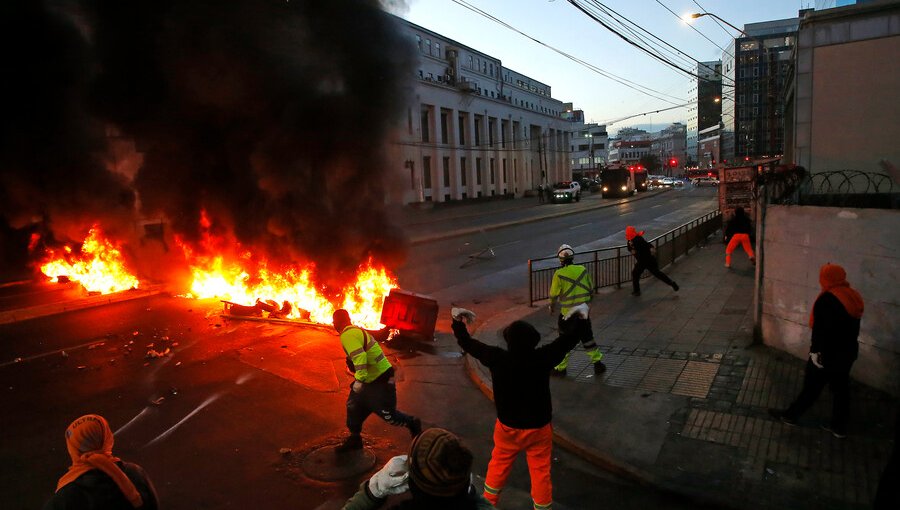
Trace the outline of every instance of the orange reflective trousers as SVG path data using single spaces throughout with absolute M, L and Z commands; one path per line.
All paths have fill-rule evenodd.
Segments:
M 751 260 L 754 260 L 754 253 L 750 243 L 750 239 L 748 234 L 739 233 L 733 235 L 726 248 L 726 265 L 730 265 L 731 259 L 731 255 L 738 246 L 740 244 Z
M 485 483 L 484 497 L 496 507 L 502 489 L 510 473 L 514 460 L 521 451 L 525 451 L 531 482 L 531 494 L 535 510 L 546 510 L 552 507 L 551 461 L 552 455 L 552 426 L 548 424 L 538 429 L 518 429 L 505 426 L 497 419 L 494 431 L 494 447 L 488 467 Z

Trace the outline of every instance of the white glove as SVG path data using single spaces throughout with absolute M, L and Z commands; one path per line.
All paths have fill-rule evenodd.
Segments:
M 358 393 L 362 391 L 363 387 L 363 383 L 362 382 L 358 380 L 354 380 L 354 381 L 351 386 L 352 390 L 354 393 Z
M 810 359 L 815 366 L 820 369 L 824 368 L 824 366 L 821 362 L 821 354 L 817 352 L 811 352 L 810 355 Z
M 390 495 L 400 494 L 409 490 L 408 481 L 407 455 L 400 455 L 392 458 L 376 473 L 372 476 L 368 482 L 368 487 L 371 494 L 377 498 L 384 498 Z
M 589 319 L 589 305 L 586 303 L 581 303 L 571 308 L 568 312 L 564 317 L 565 320 L 567 320 L 574 316 L 578 315 L 585 319 Z
M 450 309 L 453 320 L 464 320 L 468 325 L 475 321 L 476 315 L 473 311 L 464 308 L 454 307 Z

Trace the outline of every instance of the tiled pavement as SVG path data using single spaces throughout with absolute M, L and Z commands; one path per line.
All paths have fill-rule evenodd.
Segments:
M 694 251 L 664 271 L 682 286 L 677 294 L 662 283 L 644 280 L 642 297 L 633 298 L 625 288 L 599 295 L 593 304 L 590 318 L 608 370 L 596 376 L 580 346 L 572 353 L 566 379 L 553 383 L 554 399 L 567 405 L 554 405 L 558 434 L 565 434 L 564 445 L 575 441 L 584 456 L 594 455 L 604 465 L 620 463 L 623 471 L 641 474 L 645 481 L 733 508 L 868 508 L 892 447 L 896 399 L 860 384 L 853 383 L 850 436 L 840 440 L 818 427 L 830 417 L 831 399 L 827 389 L 795 428 L 770 418 L 768 408 L 785 408 L 801 389 L 805 361 L 752 342 L 752 316 L 753 268 L 743 258 L 730 271 L 722 268 L 723 248 L 716 242 Z M 543 311 L 523 314 L 548 337 L 555 336 L 553 320 Z M 648 445 L 640 455 L 633 455 L 617 443 L 628 442 Z M 494 324 L 485 326 L 476 336 L 489 341 Z M 649 437 L 625 438 L 621 434 L 632 434 L 632 427 Z M 654 414 L 663 409 L 670 413 L 664 421 Z M 656 421 L 660 426 L 636 426 Z M 652 400 L 665 403 L 654 408 Z M 571 410 L 572 401 L 582 405 Z

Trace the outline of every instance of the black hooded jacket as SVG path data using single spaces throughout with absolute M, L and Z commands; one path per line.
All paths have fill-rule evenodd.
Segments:
M 99 470 L 92 470 L 85 473 L 72 482 L 63 487 L 44 505 L 43 510 L 135 510 L 112 479 L 105 473 Z M 135 486 L 142 498 L 143 504 L 138 510 L 156 510 L 158 506 L 156 491 L 143 469 L 136 464 L 120 461 L 118 465 Z
M 553 415 L 549 385 L 550 372 L 579 341 L 579 332 L 589 322 L 579 317 L 564 321 L 562 333 L 555 341 L 536 349 L 541 335 L 530 325 L 521 321 L 516 321 L 503 331 L 509 350 L 485 344 L 471 337 L 463 321 L 453 321 L 452 327 L 460 347 L 490 370 L 492 377 L 495 404 L 499 421 L 509 427 L 520 429 L 537 429 L 549 424 Z
M 742 209 L 740 210 L 736 210 L 733 218 L 727 224 L 724 237 L 726 241 L 730 240 L 735 234 L 745 234 L 752 235 L 752 225 L 749 218 Z

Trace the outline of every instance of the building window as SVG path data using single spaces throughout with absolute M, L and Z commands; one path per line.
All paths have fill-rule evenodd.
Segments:
M 506 122 L 502 121 L 501 122 L 501 148 L 505 148 L 505 143 L 507 136 L 507 126 Z
M 423 181 L 425 189 L 431 189 L 432 187 L 430 165 L 431 159 L 428 155 L 423 158 Z
M 420 51 L 422 50 L 422 40 L 421 36 L 417 34 L 415 37 L 416 37 L 416 40 L 417 46 Z
M 429 121 L 429 111 L 428 107 L 423 107 L 421 111 L 421 122 L 422 142 L 430 142 Z
M 442 58 L 441 50 L 441 46 L 439 42 L 435 42 L 433 46 L 434 50 L 434 56 L 439 57 L 437 58 Z
M 503 157 L 502 162 L 502 177 L 503 181 L 502 181 L 504 184 L 508 182 L 507 165 L 507 159 Z
M 448 113 L 445 111 L 441 111 L 440 115 L 441 129 L 441 143 L 446 144 L 448 143 L 449 134 L 448 131 Z
M 489 140 L 488 145 L 493 148 L 494 142 L 495 119 L 489 117 L 488 124 L 488 134 Z
M 464 188 L 467 184 L 467 177 L 466 158 L 461 156 L 460 161 L 460 174 L 461 184 Z
M 476 147 L 481 146 L 481 131 L 482 117 L 476 115 L 474 125 L 474 142 Z
M 473 69 L 473 58 L 470 54 L 467 58 L 467 67 L 471 69 L 472 67 Z
M 753 70 L 753 77 L 758 77 L 759 75 L 759 69 L 758 67 L 754 67 Z
M 759 100 L 759 94 L 753 94 L 752 97 L 753 104 L 758 104 Z
M 482 175 L 482 159 L 480 158 L 476 158 L 476 184 L 480 186 L 482 183 L 483 178 Z M 479 197 L 481 193 L 482 192 L 479 192 Z
M 430 55 L 432 50 L 431 47 L 431 41 L 430 39 L 426 39 L 425 42 L 425 53 Z
M 495 184 L 495 162 L 494 158 L 490 158 L 489 160 L 490 172 L 490 184 Z
M 466 114 L 460 113 L 458 117 L 458 145 L 466 145 L 465 129 L 466 125 Z
M 450 157 L 443 157 L 443 183 L 444 187 L 450 187 Z

